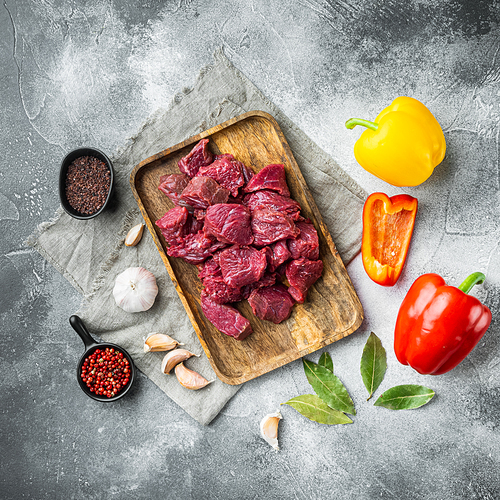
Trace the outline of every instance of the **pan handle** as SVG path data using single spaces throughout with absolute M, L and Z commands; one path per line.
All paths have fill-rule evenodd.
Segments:
M 98 344 L 92 337 L 88 331 L 81 318 L 76 315 L 72 315 L 69 319 L 70 324 L 83 341 L 87 350 L 92 347 Z

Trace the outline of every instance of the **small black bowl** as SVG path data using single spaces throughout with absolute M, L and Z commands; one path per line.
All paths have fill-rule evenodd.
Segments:
M 82 390 L 91 398 L 97 401 L 106 402 L 113 402 L 125 396 L 132 386 L 135 378 L 136 370 L 135 366 L 131 357 L 126 350 L 116 344 L 108 343 L 99 343 L 95 341 L 89 333 L 80 317 L 75 315 L 72 315 L 69 320 L 71 326 L 78 334 L 83 341 L 86 349 L 77 366 L 77 376 L 78 382 Z M 89 356 L 97 349 L 104 349 L 108 348 L 112 348 L 122 353 L 129 362 L 130 375 L 128 384 L 114 396 L 109 398 L 105 396 L 98 395 L 90 391 L 86 384 L 82 381 L 81 372 L 84 361 Z
M 62 207 L 69 215 L 77 219 L 84 220 L 88 220 L 94 218 L 104 211 L 109 204 L 114 186 L 114 170 L 111 162 L 107 156 L 102 152 L 93 148 L 79 148 L 68 153 L 62 162 L 59 177 L 59 195 Z M 97 211 L 91 214 L 85 214 L 78 211 L 71 206 L 68 201 L 66 195 L 66 180 L 68 168 L 73 161 L 84 156 L 92 156 L 107 164 L 110 174 L 110 185 L 107 197 L 102 207 Z

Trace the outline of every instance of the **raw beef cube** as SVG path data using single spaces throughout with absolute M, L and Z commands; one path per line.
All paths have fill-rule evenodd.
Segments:
M 223 280 L 222 273 L 219 275 L 205 278 L 202 282 L 205 287 L 205 291 L 209 294 L 212 299 L 219 304 L 238 302 L 244 298 L 240 287 L 232 287 L 226 284 Z
M 245 183 L 245 184 L 249 182 L 252 177 L 254 176 L 254 172 L 248 167 L 246 165 L 242 164 L 243 166 L 243 172 Z
M 299 229 L 295 226 L 294 222 L 290 217 L 283 213 L 267 209 L 261 209 L 253 211 L 251 225 L 254 238 L 254 244 L 257 246 L 264 246 L 275 242 L 281 239 L 294 238 L 300 233 Z
M 196 219 L 200 221 L 204 221 L 206 214 L 206 210 L 202 209 L 195 209 L 193 213 L 193 215 Z
M 169 256 L 182 258 L 186 262 L 193 264 L 199 264 L 203 262 L 213 254 L 217 250 L 226 246 L 225 244 L 217 241 L 213 238 L 207 237 L 203 231 L 200 231 L 195 234 L 190 234 L 185 237 L 178 243 L 168 248 L 167 253 Z
M 299 303 L 304 303 L 308 290 L 317 280 L 321 276 L 323 269 L 323 262 L 320 260 L 312 261 L 301 257 L 300 259 L 294 260 L 288 263 L 286 269 L 286 276 L 290 286 L 288 289 L 289 294 Z
M 180 200 L 186 203 L 195 209 L 205 209 L 212 205 L 226 202 L 229 195 L 229 191 L 221 186 L 215 181 L 208 177 L 194 177 L 189 183 L 180 196 Z
M 195 176 L 200 168 L 208 165 L 213 162 L 213 155 L 207 147 L 209 140 L 207 139 L 202 139 L 191 151 L 188 155 L 182 158 L 178 163 L 179 168 L 181 172 L 191 177 Z
M 244 317 L 233 307 L 216 303 L 205 291 L 202 291 L 201 296 L 201 307 L 204 314 L 209 321 L 219 330 L 226 335 L 234 337 L 237 340 L 242 340 L 252 333 L 252 329 L 248 320 Z
M 227 244 L 218 241 L 214 238 L 210 237 L 207 237 L 204 232 L 205 231 L 199 231 L 198 236 L 201 240 L 205 239 L 209 242 L 208 245 L 208 251 L 209 249 L 211 255 L 213 256 L 219 250 L 223 249 L 227 247 Z
M 222 275 L 219 264 L 212 257 L 203 263 L 197 266 L 199 270 L 198 275 L 199 279 L 203 281 L 204 278 L 218 275 L 218 274 Z
M 167 196 L 168 196 L 175 205 L 179 205 L 180 197 L 181 194 L 188 184 L 190 179 L 187 175 L 183 174 L 173 174 L 169 175 L 165 175 L 160 177 L 160 184 L 158 188 L 161 191 Z
M 300 234 L 294 239 L 288 240 L 288 246 L 292 259 L 298 259 L 301 257 L 314 261 L 319 259 L 319 244 L 317 231 L 311 223 L 297 221 L 296 226 L 300 229 Z
M 194 217 L 193 215 L 189 214 L 188 223 L 186 226 L 186 235 L 189 234 L 195 234 L 202 230 L 204 225 L 204 224 L 203 220 L 199 220 Z
M 169 210 L 162 218 L 154 223 L 159 227 L 161 232 L 168 244 L 178 244 L 187 233 L 186 225 L 188 224 L 189 218 L 189 213 L 186 208 L 177 206 Z
M 206 292 L 208 293 L 212 300 L 219 304 L 234 303 L 243 300 L 244 297 L 241 291 L 241 288 L 237 288 L 231 287 L 224 282 L 222 278 L 206 278 L 203 282 Z
M 270 247 L 273 253 L 272 257 L 271 262 L 268 266 L 270 271 L 274 272 L 278 267 L 289 259 L 291 255 L 287 245 L 287 240 L 280 240 L 275 243 Z
M 199 232 L 203 227 L 203 221 L 198 221 L 189 213 L 185 207 L 176 206 L 170 210 L 159 220 L 156 223 L 165 239 L 170 245 L 176 245 L 180 243 L 183 238 L 190 234 Z
M 233 245 L 232 247 L 226 249 L 220 253 L 219 262 L 224 280 L 224 282 L 233 287 L 241 287 L 255 282 L 260 280 L 264 274 L 267 264 L 265 255 L 256 249 L 252 247 Z
M 249 210 L 242 205 L 234 204 L 218 204 L 208 208 L 207 211 L 204 224 L 204 230 L 207 235 L 212 235 L 222 242 L 241 245 L 250 245 L 253 241 L 253 237 L 251 225 L 251 215 Z
M 262 288 L 268 287 L 272 285 L 276 282 L 276 273 L 270 273 L 266 272 L 262 278 L 258 281 L 245 286 L 241 288 L 241 293 L 242 291 L 243 298 L 248 298 L 253 291 L 257 289 Z
M 242 300 L 243 296 L 240 288 L 231 287 L 224 282 L 221 270 L 219 266 L 213 258 L 211 258 L 202 265 L 198 265 L 200 269 L 198 275 L 205 287 L 206 291 L 214 301 L 220 304 L 231 302 L 236 302 Z
M 244 183 L 248 183 L 248 182 L 254 175 L 253 171 L 241 162 L 238 162 L 242 168 L 242 171 L 244 179 Z M 216 155 L 214 161 L 224 158 L 226 158 L 233 159 L 235 162 L 233 155 L 229 154 L 222 154 L 220 155 Z
M 283 196 L 289 197 L 290 193 L 286 181 L 284 165 L 280 164 L 271 164 L 263 168 L 255 175 L 250 180 L 243 190 L 247 193 L 265 189 L 268 189 L 279 192 Z
M 268 270 L 272 272 L 284 262 L 290 258 L 290 253 L 287 244 L 287 240 L 280 240 L 272 245 L 263 247 L 259 250 L 266 256 Z
M 286 287 L 280 283 L 269 287 L 257 289 L 253 291 L 248 299 L 254 313 L 259 319 L 263 320 L 272 321 L 276 325 L 289 318 L 295 301 L 288 292 Z
M 247 286 L 253 287 L 252 288 L 252 290 L 255 289 L 267 287 L 273 285 L 276 281 L 276 274 L 274 273 L 265 272 L 264 276 L 258 281 Z
M 283 264 L 282 264 L 276 269 L 275 274 L 277 275 L 277 279 L 281 279 L 280 280 L 285 277 L 287 264 L 285 263 Z
M 207 166 L 200 168 L 196 176 L 203 176 L 212 178 L 216 181 L 223 187 L 229 190 L 232 196 L 235 197 L 238 195 L 238 189 L 245 184 L 245 181 L 242 168 L 244 164 L 234 159 L 233 155 L 224 155 L 217 158 L 214 162 Z
M 220 266 L 220 255 L 222 251 L 221 249 L 220 251 L 214 252 L 212 256 L 213 260 Z
M 273 260 L 273 252 L 271 248 L 271 247 L 266 246 L 260 249 L 260 250 L 266 257 L 267 265 L 268 267 L 272 264 Z
M 232 204 L 238 204 L 242 205 L 243 203 L 243 198 L 240 194 L 236 197 L 234 197 L 230 195 L 228 199 L 227 203 Z
M 300 216 L 300 204 L 288 197 L 283 196 L 271 190 L 262 190 L 246 195 L 243 202 L 252 212 L 262 208 L 267 208 L 275 211 L 282 212 L 289 216 L 294 220 L 297 220 Z

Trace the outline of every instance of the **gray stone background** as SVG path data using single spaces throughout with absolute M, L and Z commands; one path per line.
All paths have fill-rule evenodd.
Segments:
M 1 498 L 66 499 L 139 498 L 269 499 L 280 498 L 500 499 L 500 357 L 499 353 L 500 265 L 499 135 L 500 127 L 500 3 L 493 1 L 244 0 L 237 1 L 3 0 L 0 6 L 0 139 L 1 149 L 0 185 L 1 373 Z M 218 46 L 280 108 L 369 192 L 408 193 L 419 199 L 419 213 L 406 268 L 396 286 L 385 290 L 369 280 L 358 257 L 347 268 L 365 309 L 365 321 L 357 333 L 328 347 L 337 372 L 353 397 L 358 413 L 351 426 L 325 426 L 309 421 L 289 407 L 281 407 L 280 452 L 276 454 L 259 436 L 259 420 L 291 397 L 311 391 L 299 360 L 246 384 L 207 428 L 196 423 L 141 374 L 130 396 L 112 405 L 95 404 L 78 389 L 74 369 L 84 347 L 67 322 L 80 305 L 81 297 L 51 266 L 22 243 L 39 223 L 49 219 L 58 207 L 57 182 L 60 161 L 68 150 L 87 144 L 111 153 L 123 144 L 158 107 L 165 107 L 180 89 L 191 86 Z M 493 310 L 493 324 L 473 353 L 454 371 L 438 377 L 422 376 L 397 362 L 391 345 L 398 306 L 414 279 L 424 272 L 438 272 L 453 286 L 476 269 L 487 274 L 487 281 L 473 292 Z M 416 97 L 429 107 L 445 130 L 448 155 L 429 180 L 415 189 L 396 189 L 364 171 L 354 160 L 353 145 L 362 130 L 347 131 L 343 124 L 351 115 L 372 119 L 399 94 Z M 370 331 L 377 332 L 388 352 L 388 371 L 377 396 L 392 385 L 415 383 L 432 387 L 437 394 L 430 404 L 417 410 L 393 412 L 368 403 L 358 368 L 362 350 Z

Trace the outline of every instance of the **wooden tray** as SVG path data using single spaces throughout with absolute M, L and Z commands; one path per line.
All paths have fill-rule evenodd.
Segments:
M 144 160 L 134 168 L 130 180 L 132 190 L 150 232 L 196 332 L 202 346 L 216 374 L 223 382 L 234 385 L 245 382 L 319 349 L 352 333 L 360 326 L 363 318 L 362 307 L 339 255 L 283 134 L 273 116 L 259 110 L 241 115 Z M 251 323 L 253 333 L 243 341 L 238 341 L 218 331 L 203 315 L 200 304 L 201 283 L 197 276 L 197 268 L 178 258 L 168 257 L 166 253 L 168 246 L 154 222 L 162 217 L 173 205 L 167 197 L 158 190 L 160 175 L 179 173 L 177 163 L 201 138 L 210 138 L 209 146 L 215 154 L 230 153 L 256 172 L 268 164 L 284 163 L 291 197 L 300 203 L 303 215 L 313 222 L 318 232 L 321 258 L 324 264 L 323 275 L 310 290 L 305 304 L 295 304 L 290 319 L 278 325 L 255 318 L 247 301 L 239 302 L 236 307 Z

